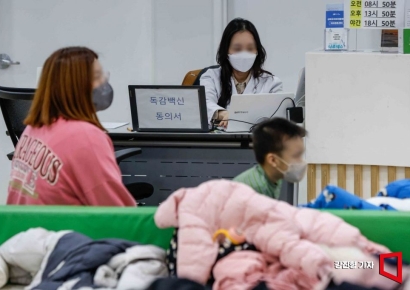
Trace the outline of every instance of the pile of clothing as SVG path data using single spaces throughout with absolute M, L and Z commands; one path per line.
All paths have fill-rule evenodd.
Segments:
M 54 290 L 59 289 L 67 290 L 74 289 L 122 289 L 145 290 L 154 281 L 159 278 L 169 276 L 165 261 L 166 252 L 162 249 L 151 245 L 144 245 L 129 241 L 117 239 L 107 239 L 94 241 L 90 238 L 79 233 L 68 231 L 53 232 L 40 228 L 34 228 L 16 235 L 0 246 L 0 288 L 9 282 L 12 284 L 27 285 L 26 289 Z
M 214 290 L 237 289 L 261 289 L 290 290 L 294 289 L 319 290 L 342 286 L 347 284 L 358 289 L 377 287 L 373 289 L 397 289 L 397 283 L 380 275 L 377 254 L 390 253 L 389 249 L 366 239 L 359 230 L 333 215 L 306 208 L 296 208 L 286 203 L 274 200 L 259 194 L 246 185 L 229 181 L 220 180 L 207 182 L 195 188 L 181 189 L 172 194 L 168 199 L 159 206 L 154 219 L 159 228 L 175 227 L 177 231 L 171 243 L 168 255 L 168 265 L 172 275 L 173 268 L 179 279 L 188 279 L 205 286 L 212 279 Z M 237 244 L 229 251 L 230 245 L 225 245 L 226 239 L 221 242 L 214 238 L 216 233 L 233 228 L 245 238 L 241 244 Z M 373 269 L 335 269 L 335 261 L 368 261 L 373 263 Z M 403 267 L 403 278 L 406 282 L 410 272 L 408 267 Z M 387 271 L 393 273 L 397 270 L 395 265 L 385 265 Z
M 410 178 L 393 182 L 389 184 L 378 193 L 376 197 L 365 200 L 339 187 L 330 185 L 326 186 L 316 199 L 309 203 L 304 205 L 299 206 L 318 209 L 347 209 L 370 210 L 387 210 L 410 211 Z

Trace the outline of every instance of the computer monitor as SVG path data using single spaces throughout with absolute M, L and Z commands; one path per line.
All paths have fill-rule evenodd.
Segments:
M 205 91 L 203 86 L 167 86 L 149 85 L 145 86 L 139 85 L 129 85 L 129 91 L 133 128 L 135 131 L 146 132 L 209 132 L 206 104 Z
M 252 94 L 232 95 L 230 105 L 228 109 L 229 117 L 228 126 L 226 130 L 227 133 L 236 133 L 241 132 L 243 133 L 250 132 L 255 125 L 263 121 L 276 117 L 288 118 L 287 109 L 295 107 L 294 100 L 294 93 L 273 93 L 271 94 Z
M 296 93 L 295 97 L 295 101 L 297 106 L 305 107 L 305 68 L 303 68 L 300 73 L 297 90 Z

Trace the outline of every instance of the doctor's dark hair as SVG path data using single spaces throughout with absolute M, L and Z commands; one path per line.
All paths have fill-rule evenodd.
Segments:
M 233 36 L 238 32 L 248 31 L 253 35 L 257 50 L 257 56 L 251 70 L 255 79 L 259 77 L 264 73 L 272 74 L 269 72 L 262 69 L 264 63 L 266 59 L 266 52 L 260 41 L 259 35 L 254 25 L 250 21 L 240 18 L 235 18 L 227 25 L 223 33 L 219 48 L 217 53 L 216 60 L 221 67 L 221 76 L 220 80 L 221 84 L 221 94 L 217 104 L 225 109 L 230 102 L 232 94 L 232 85 L 231 80 L 233 69 L 228 58 L 229 47 Z
M 67 120 L 78 120 L 88 122 L 96 126 L 102 130 L 105 130 L 98 119 L 92 99 L 93 65 L 94 61 L 98 59 L 98 55 L 93 51 L 85 47 L 66 47 L 56 51 L 48 57 L 44 64 L 38 86 L 28 115 L 24 123 L 33 127 L 49 126 L 59 118 Z
M 281 153 L 284 148 L 284 141 L 290 139 L 297 137 L 303 138 L 307 135 L 307 131 L 303 128 L 292 122 L 282 118 L 274 118 L 267 121 L 261 123 L 254 129 L 252 138 L 253 140 L 253 147 L 256 159 L 259 164 L 264 164 L 266 155 L 270 153 L 275 153 L 281 156 Z

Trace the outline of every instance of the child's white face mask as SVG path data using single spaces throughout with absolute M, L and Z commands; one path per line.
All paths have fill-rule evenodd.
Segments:
M 286 171 L 282 171 L 280 168 L 276 167 L 284 176 L 283 178 L 284 180 L 292 183 L 296 183 L 301 181 L 305 175 L 307 167 L 307 163 L 304 161 L 299 162 L 290 164 L 283 160 L 282 158 L 278 157 L 283 163 L 287 165 L 287 167 L 288 167 Z

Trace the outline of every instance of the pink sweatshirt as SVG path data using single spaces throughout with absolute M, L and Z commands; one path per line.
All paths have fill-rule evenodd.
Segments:
M 40 128 L 27 127 L 23 133 L 17 145 L 12 162 L 11 180 L 9 184 L 7 204 L 32 205 L 82 205 L 105 206 L 136 206 L 136 203 L 123 184 L 120 170 L 116 162 L 112 143 L 108 136 L 97 127 L 87 122 L 81 121 L 59 119 L 50 126 L 44 126 Z

